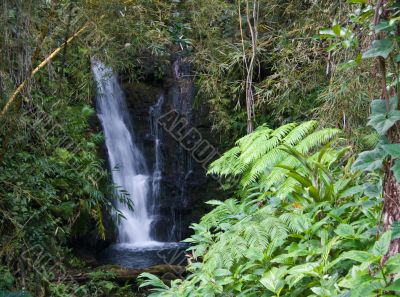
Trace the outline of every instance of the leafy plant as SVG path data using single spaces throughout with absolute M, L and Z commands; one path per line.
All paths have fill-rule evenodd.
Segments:
M 236 197 L 225 201 L 209 201 L 215 208 L 202 218 L 201 222 L 192 226 L 196 234 L 187 240 L 191 245 L 190 274 L 184 281 L 176 280 L 168 287 L 157 278 L 147 274 L 141 276 L 146 280 L 142 285 L 156 287 L 151 296 L 373 296 L 384 293 L 396 292 L 393 264 L 380 265 L 393 236 L 389 230 L 374 241 L 380 231 L 376 228 L 381 208 L 381 198 L 371 191 L 370 185 L 376 177 L 361 178 L 360 172 L 352 172 L 353 157 L 346 154 L 347 149 L 333 148 L 331 143 L 326 147 L 320 145 L 325 141 L 305 142 L 315 144 L 314 149 L 299 151 L 300 139 L 307 139 L 304 133 L 283 134 L 282 139 L 297 139 L 291 145 L 276 143 L 269 148 L 277 150 L 275 154 L 286 154 L 296 166 L 282 165 L 279 161 L 264 169 L 268 172 L 279 169 L 285 177 L 273 187 L 268 186 L 268 180 L 258 178 L 248 185 L 244 184 L 234 193 Z M 263 127 L 238 141 L 235 154 L 230 151 L 213 164 L 210 171 L 229 175 L 238 168 L 230 164 L 242 164 L 249 154 L 259 160 L 270 153 L 265 148 L 272 142 L 270 137 L 264 137 L 278 131 L 287 131 L 288 127 L 273 130 Z M 316 123 L 307 123 L 296 126 L 292 124 L 292 132 L 298 127 L 303 127 L 302 131 L 308 131 Z M 243 171 L 240 177 L 246 176 L 258 162 L 251 162 Z M 294 183 L 290 191 L 282 191 L 288 186 L 288 179 Z M 254 152 L 256 142 L 260 148 L 261 154 L 245 152 Z M 310 139 L 319 139 L 315 134 Z
M 381 170 L 386 159 L 389 158 L 395 160 L 391 169 L 398 182 L 400 182 L 400 144 L 394 143 L 390 143 L 386 137 L 386 133 L 400 120 L 400 112 L 397 108 L 397 98 L 391 98 L 390 109 L 388 112 L 384 100 L 375 100 L 371 102 L 371 113 L 370 120 L 368 124 L 374 128 L 380 137 L 380 141 L 373 150 L 361 153 L 354 165 L 354 170 L 363 170 L 370 171 Z
M 74 283 L 66 283 L 50 284 L 50 293 L 55 297 L 76 297 L 74 296 L 81 297 L 87 296 L 100 297 L 106 297 L 110 296 L 121 297 L 135 296 L 130 285 L 129 284 L 121 285 L 117 284 L 114 279 L 115 275 L 112 273 L 105 271 L 100 270 L 90 273 L 90 280 L 86 283 L 82 284 Z
M 331 128 L 321 129 L 317 129 L 318 123 L 315 121 L 308 121 L 299 125 L 295 123 L 290 123 L 273 130 L 266 126 L 259 127 L 255 132 L 240 139 L 236 142 L 237 145 L 224 154 L 221 158 L 212 163 L 209 169 L 209 174 L 217 174 L 221 176 L 240 176 L 240 184 L 245 187 L 259 181 L 262 186 L 264 191 L 269 191 L 271 187 L 279 185 L 286 180 L 286 185 L 280 188 L 290 193 L 293 187 L 295 179 L 287 179 L 285 166 L 295 168 L 302 166 L 302 162 L 285 149 L 288 147 L 293 148 L 303 154 L 307 155 L 323 145 L 328 143 L 340 134 L 340 130 Z M 332 156 L 333 158 L 334 150 L 329 149 L 327 152 L 323 161 L 327 163 Z M 318 157 L 315 155 L 310 158 Z

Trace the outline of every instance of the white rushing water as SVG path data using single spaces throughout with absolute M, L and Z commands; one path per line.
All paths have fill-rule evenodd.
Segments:
M 120 243 L 133 244 L 140 246 L 151 245 L 155 243 L 151 238 L 150 233 L 151 221 L 151 215 L 148 210 L 149 199 L 151 199 L 150 178 L 146 169 L 144 156 L 135 143 L 131 121 L 127 112 L 125 97 L 116 77 L 111 68 L 106 66 L 97 60 L 92 60 L 92 69 L 97 86 L 97 94 L 96 99 L 97 103 L 98 115 L 104 131 L 110 166 L 112 170 L 112 175 L 113 181 L 120 189 L 121 193 L 127 192 L 129 198 L 133 203 L 134 211 L 128 208 L 124 203 L 117 202 L 116 208 L 122 213 L 124 217 L 118 227 Z

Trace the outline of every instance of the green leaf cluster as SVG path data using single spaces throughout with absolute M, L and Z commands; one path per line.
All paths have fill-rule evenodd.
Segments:
M 157 287 L 150 296 L 325 296 L 374 296 L 398 292 L 396 281 L 400 275 L 395 263 L 400 257 L 393 257 L 382 267 L 381 262 L 387 251 L 391 240 L 398 232 L 397 228 L 382 234 L 377 227 L 381 206 L 381 197 L 370 190 L 370 185 L 375 183 L 375 177 L 361 177 L 360 172 L 351 170 L 354 158 L 344 149 L 330 142 L 328 146 L 324 146 L 325 141 L 332 141 L 333 136 L 318 142 L 309 151 L 298 144 L 309 137 L 315 140 L 320 130 L 315 130 L 316 123 L 309 122 L 298 125 L 283 126 L 274 130 L 267 127 L 263 127 L 238 141 L 237 147 L 225 154 L 211 166 L 210 171 L 224 175 L 235 172 L 242 178 L 257 165 L 257 161 L 276 148 L 276 154 L 286 154 L 285 159 L 297 160 L 296 166 L 283 165 L 278 162 L 271 163 L 264 168 L 269 173 L 277 169 L 282 170 L 283 179 L 272 187 L 268 186 L 268 179 L 256 179 L 250 184 L 243 183 L 235 192 L 234 197 L 225 201 L 210 201 L 216 207 L 203 217 L 200 223 L 192 226 L 196 234 L 186 241 L 191 242 L 189 276 L 184 280 L 173 281 L 167 288 L 155 276 L 143 275 L 144 285 Z M 251 160 L 242 172 L 234 171 L 246 160 Z M 293 185 L 290 191 L 283 190 L 289 185 L 288 179 Z M 284 139 L 288 140 L 285 145 L 280 144 Z

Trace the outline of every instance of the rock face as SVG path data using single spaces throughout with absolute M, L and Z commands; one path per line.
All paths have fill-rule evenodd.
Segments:
M 153 197 L 155 201 L 155 216 L 152 227 L 153 237 L 160 241 L 178 241 L 190 236 L 189 224 L 197 221 L 207 210 L 207 206 L 204 202 L 217 198 L 214 194 L 217 187 L 216 182 L 206 176 L 206 169 L 211 160 L 217 156 L 217 152 L 212 143 L 211 124 L 208 119 L 208 111 L 202 106 L 198 104 L 194 107 L 195 90 L 189 64 L 182 58 L 177 58 L 172 64 L 169 74 L 160 82 L 148 81 L 140 83 L 123 82 L 123 86 L 134 125 L 135 134 L 139 143 L 143 146 L 142 150 L 145 155 L 149 172 L 153 172 Z

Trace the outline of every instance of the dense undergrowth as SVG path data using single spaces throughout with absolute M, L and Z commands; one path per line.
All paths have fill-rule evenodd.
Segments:
M 315 130 L 316 122 L 307 122 L 300 125 L 290 124 L 274 130 L 263 127 L 237 141 L 237 146 L 226 153 L 211 165 L 210 172 L 222 177 L 237 174 L 239 182 L 233 197 L 225 201 L 209 201 L 216 208 L 202 218 L 201 223 L 193 225 L 196 234 L 187 240 L 193 245 L 190 256 L 189 277 L 184 280 L 172 281 L 170 288 L 161 284 L 152 276 L 144 274 L 144 285 L 157 286 L 152 296 L 388 296 L 400 290 L 395 274 L 399 272 L 400 257 L 394 256 L 382 266 L 381 261 L 388 251 L 390 240 L 398 237 L 398 228 L 383 234 L 379 227 L 382 202 L 379 175 L 366 175 L 352 169 L 354 158 L 349 148 L 341 147 L 338 130 Z M 258 170 L 261 163 L 264 170 Z
M 257 51 L 254 74 L 254 107 L 256 131 L 242 138 L 246 129 L 245 68 L 242 57 L 251 53 L 251 37 L 249 31 L 239 32 L 239 21 L 245 29 L 249 23 L 244 14 L 246 1 L 185 1 L 133 0 L 61 1 L 5 0 L 0 2 L 0 105 L 1 109 L 26 78 L 28 83 L 5 114 L 0 114 L 0 290 L 26 290 L 37 296 L 134 296 L 132 286 L 119 284 L 106 272 L 94 272 L 87 284 L 75 284 L 60 279 L 65 269 L 80 269 L 86 267 L 72 253 L 72 242 L 84 235 L 102 241 L 106 235 L 104 214 L 113 210 L 113 196 L 113 187 L 99 151 L 103 140 L 95 119 L 93 103 L 94 91 L 89 58 L 96 56 L 132 81 L 162 81 L 176 56 L 184 56 L 192 65 L 197 88 L 196 107 L 209 109 L 214 132 L 218 136 L 222 148 L 232 148 L 211 166 L 210 173 L 220 177 L 222 188 L 233 195 L 226 201 L 210 201 L 215 208 L 193 227 L 187 279 L 165 284 L 153 276 L 144 275 L 144 287 L 157 287 L 154 296 L 392 296 L 399 294 L 400 257 L 385 258 L 390 241 L 399 238 L 398 224 L 385 233 L 381 226 L 383 165 L 389 157 L 398 158 L 398 153 L 385 137 L 386 132 L 396 123 L 398 114 L 374 100 L 370 124 L 367 128 L 370 100 L 380 98 L 372 59 L 361 62 L 360 52 L 365 52 L 370 46 L 372 36 L 383 32 L 392 38 L 388 48 L 375 49 L 370 58 L 379 57 L 379 50 L 388 53 L 387 59 L 394 68 L 387 75 L 388 88 L 393 96 L 398 79 L 398 19 L 396 1 L 388 1 L 394 20 L 375 28 L 372 22 L 374 8 L 369 1 L 260 0 Z M 31 73 L 58 47 L 60 53 L 30 78 Z M 87 28 L 66 47 L 61 45 L 82 28 Z M 356 153 L 373 148 L 356 160 Z

